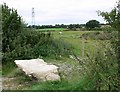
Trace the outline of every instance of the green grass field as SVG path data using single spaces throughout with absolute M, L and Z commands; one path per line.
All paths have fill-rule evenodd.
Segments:
M 38 31 L 63 31 L 68 29 L 62 28 L 46 28 L 44 29 L 35 29 Z
M 83 33 L 91 32 L 89 31 L 63 31 L 62 34 L 58 34 L 60 33 L 56 31 L 57 32 L 52 32 L 53 35 L 55 39 L 59 39 L 65 41 L 67 43 L 71 44 L 74 49 L 75 54 L 80 58 L 83 56 L 81 56 L 82 54 L 82 45 L 83 47 L 82 43 L 82 39 L 80 38 Z M 87 53 L 91 53 L 89 54 L 94 55 L 95 52 L 98 44 L 99 44 L 99 41 L 88 39 L 90 40 L 85 40 L 84 38 L 84 52 Z M 94 32 L 93 30 L 92 32 Z

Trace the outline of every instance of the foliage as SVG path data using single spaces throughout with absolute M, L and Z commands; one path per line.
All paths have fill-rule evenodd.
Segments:
M 88 64 L 86 64 L 86 74 L 87 74 L 89 79 L 92 80 L 89 82 L 94 83 L 91 85 L 93 85 L 95 90 L 120 90 L 119 85 L 120 85 L 119 82 L 120 81 L 119 74 L 119 63 L 118 52 L 116 51 L 116 47 L 117 49 L 119 45 L 118 42 L 117 36 L 115 33 L 116 37 L 112 37 L 114 38 L 112 39 L 106 43 L 102 44 L 101 42 L 102 46 L 101 48 L 99 45 L 98 52 L 94 57 L 90 57 L 89 53 L 87 56 L 88 58 Z M 114 27 L 114 30 L 118 30 L 119 32 L 120 24 L 120 16 L 116 8 L 114 9 L 109 13 L 107 12 L 99 12 L 102 17 L 104 17 L 105 20 L 110 24 L 113 29 Z
M 86 73 L 91 80 L 91 82 L 92 80 L 94 84 L 93 85 L 95 90 L 119 90 L 119 84 L 118 69 L 117 59 L 115 51 L 114 47 L 113 49 L 112 46 L 110 42 L 108 42 L 104 43 L 101 47 L 99 45 L 98 51 L 95 57 L 90 57 L 89 53 L 87 56 L 88 56 L 88 60 L 85 62 L 88 62 L 88 64 L 86 64 L 87 70 L 86 70 L 87 72 Z
M 120 65 L 120 3 L 119 5 L 120 1 L 118 4 L 118 7 L 116 7 L 110 12 L 104 12 L 98 11 L 98 14 L 104 18 L 112 27 L 112 29 L 113 27 L 115 31 L 118 31 L 118 39 L 117 40 L 113 40 L 110 42 L 114 45 L 112 46 L 116 48 L 116 50 L 118 61 L 119 67 Z M 120 69 L 118 69 L 118 70 L 120 74 Z M 119 76 L 120 76 L 120 75 L 119 74 Z
M 71 48 L 65 43 L 59 40 L 55 40 L 54 37 L 53 39 L 50 33 L 46 33 L 34 31 L 35 32 L 27 30 L 19 34 L 19 36 L 12 41 L 11 45 L 13 50 L 10 52 L 8 52 L 4 53 L 3 58 L 3 65 L 10 62 L 11 61 L 13 62 L 14 60 L 19 59 L 26 59 L 39 58 L 40 56 L 45 57 L 51 57 L 56 58 L 61 55 L 66 56 L 69 52 L 69 50 L 66 50 Z
M 71 47 L 62 41 L 60 40 L 51 39 L 44 41 L 44 45 L 42 41 L 42 43 L 40 42 L 36 45 L 35 46 L 33 50 L 34 51 L 36 56 L 40 56 L 39 55 L 43 57 L 49 57 L 56 58 L 60 58 L 60 56 L 68 56 L 70 53 L 69 49 L 71 49 Z
M 118 38 L 119 39 L 115 39 L 110 42 L 113 44 L 113 48 L 117 49 L 116 50 L 118 62 L 119 67 L 120 65 L 120 2 L 118 2 L 118 6 L 111 10 L 111 12 L 102 12 L 98 11 L 98 14 L 104 18 L 111 26 L 113 28 L 114 28 L 115 31 L 118 31 L 118 36 L 117 34 Z M 118 69 L 119 73 L 120 75 L 120 69 Z
M 22 25 L 21 21 L 21 17 L 18 15 L 17 10 L 13 9 L 11 9 L 4 3 L 2 6 L 2 26 L 3 34 L 2 38 L 3 36 L 2 44 L 3 42 L 2 47 L 2 51 L 5 52 L 13 50 L 11 49 L 11 45 L 13 39 L 14 41 L 14 38 L 18 36 L 18 35 L 21 31 L 21 23 Z
M 83 79 L 84 80 L 79 80 L 76 82 L 72 84 L 67 81 L 63 79 L 60 81 L 53 81 L 55 82 L 50 81 L 38 83 L 34 85 L 29 88 L 31 90 L 53 90 L 51 91 L 58 90 L 62 91 L 65 90 L 73 91 L 78 90 L 90 90 L 92 87 L 92 85 L 88 84 L 87 80 L 88 81 L 89 80 Z
M 105 31 L 101 32 L 97 31 L 99 32 L 90 32 L 82 34 L 81 38 L 82 37 L 86 38 L 85 39 L 98 40 L 110 40 L 114 38 L 118 38 L 116 37 L 117 33 L 118 32 L 113 32 Z
M 109 23 L 111 26 L 117 30 L 120 28 L 120 15 L 117 10 L 117 8 L 114 8 L 114 10 L 113 8 L 111 12 L 104 12 L 98 11 L 98 15 L 103 17 L 105 21 Z
M 14 60 L 23 59 L 27 59 L 38 58 L 42 57 L 45 58 L 46 57 L 58 59 L 60 56 L 64 56 L 68 55 L 70 47 L 65 43 L 59 40 L 55 40 L 52 36 L 50 32 L 43 32 L 35 31 L 23 28 L 23 24 L 20 22 L 22 21 L 18 14 L 17 15 L 17 11 L 13 9 L 9 9 L 9 8 L 6 4 L 2 5 L 3 13 L 3 21 L 2 19 L 3 27 L 3 50 L 3 56 L 2 60 L 3 68 L 2 66 L 4 74 L 7 73 L 11 72 L 8 70 L 12 70 L 12 66 L 13 68 L 15 67 Z M 9 67 L 10 69 L 6 68 Z
M 68 27 L 71 31 L 72 30 L 76 31 L 76 28 L 81 28 L 81 25 L 77 24 L 72 24 L 68 25 Z
M 86 28 L 91 29 L 98 27 L 99 27 L 99 21 L 95 20 L 91 20 L 86 23 Z
M 69 28 L 69 29 L 82 28 L 80 27 L 84 25 L 80 24 L 71 24 L 67 25 L 63 24 L 59 25 L 61 24 L 57 24 L 55 25 L 34 25 L 33 24 L 33 28 L 35 27 L 37 29 L 43 29 L 56 28 L 65 28 L 65 29 Z M 31 28 L 32 26 L 30 25 L 29 24 L 28 28 Z
M 35 90 L 41 89 L 39 90 L 46 90 L 46 88 L 49 90 L 83 90 L 81 89 L 86 90 L 92 89 L 95 90 L 118 90 L 119 88 L 118 84 L 119 80 L 118 73 L 118 66 L 117 53 L 115 52 L 115 48 L 111 46 L 111 43 L 104 43 L 102 48 L 98 48 L 98 53 L 93 57 L 87 54 L 88 60 L 81 66 L 84 73 L 86 71 L 85 77 L 82 81 L 82 79 L 76 80 L 78 81 L 72 84 L 71 84 L 64 80 L 60 81 L 50 82 L 45 82 L 37 84 L 36 84 L 31 88 Z M 69 55 L 71 47 L 61 40 L 56 40 L 52 37 L 51 33 L 46 33 L 34 31 L 26 30 L 23 31 L 18 33 L 15 33 L 15 37 L 11 40 L 10 46 L 10 51 L 5 50 L 5 52 L 3 58 L 3 70 L 4 74 L 6 70 L 7 73 L 11 71 L 8 70 L 12 70 L 13 66 L 14 66 L 13 61 L 16 59 L 29 59 L 33 58 L 46 57 L 57 58 L 62 55 L 62 56 Z M 72 34 L 72 37 L 70 33 L 70 38 L 66 40 L 69 42 L 71 42 L 72 41 L 74 45 L 79 48 L 79 42 L 81 43 L 81 41 L 78 42 L 79 41 L 74 42 L 76 39 L 75 37 L 73 36 L 78 37 L 79 40 L 80 35 Z M 68 38 L 69 34 L 68 33 L 65 37 L 63 34 L 63 38 Z M 12 33 L 9 37 L 8 35 L 9 39 L 11 37 L 12 39 Z M 100 33 L 98 32 L 93 35 L 98 34 Z M 80 52 L 80 49 L 78 49 L 76 50 Z M 62 35 L 58 35 L 61 37 L 62 37 Z M 92 48 L 92 50 L 94 49 L 96 48 Z M 87 47 L 90 48 L 90 46 Z M 12 64 L 10 63 L 11 61 L 12 63 Z

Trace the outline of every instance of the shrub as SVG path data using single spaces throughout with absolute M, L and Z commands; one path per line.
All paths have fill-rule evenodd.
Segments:
M 61 57 L 59 56 L 68 56 L 69 52 L 70 54 L 70 48 L 71 50 L 70 46 L 62 41 L 58 40 L 56 40 L 50 35 L 52 34 L 48 32 L 48 33 L 33 31 L 25 30 L 25 31 L 21 33 L 16 37 L 15 38 L 11 43 L 11 50 L 13 51 L 5 52 L 3 56 L 2 61 L 4 68 L 3 66 L 3 72 L 6 71 L 4 67 L 7 66 L 5 67 L 9 67 L 9 65 L 15 66 L 13 62 L 15 60 L 21 60 L 28 59 L 39 58 L 41 55 L 43 58 L 50 57 L 48 58 L 53 58 L 57 59 Z
M 40 42 L 37 44 L 35 46 L 33 50 L 36 56 L 40 56 L 39 55 L 44 57 L 48 57 L 59 58 L 59 56 L 68 56 L 66 55 L 70 54 L 70 50 L 71 48 L 68 44 L 63 42 L 64 41 L 54 39 L 52 38 L 53 39 L 44 40 L 44 42 Z
M 11 47 L 11 43 L 14 38 L 18 36 L 18 34 L 22 32 L 22 27 L 23 29 L 22 24 L 21 17 L 18 15 L 17 10 L 13 9 L 11 9 L 5 4 L 3 4 L 2 7 L 2 31 L 3 29 L 2 38 L 3 38 L 2 41 L 2 51 L 5 52 L 12 51 Z
M 113 38 L 113 34 L 112 36 L 113 32 L 105 31 L 103 32 L 90 32 L 82 34 L 82 36 L 86 39 L 99 40 L 109 40 Z
M 89 83 L 92 83 L 93 87 L 94 87 L 93 90 L 119 90 L 119 80 L 118 71 L 119 67 L 118 69 L 118 65 L 117 61 L 118 63 L 116 52 L 115 54 L 115 50 L 110 43 L 106 43 L 100 48 L 98 48 L 98 52 L 97 52 L 96 56 L 91 58 L 89 54 L 86 56 L 88 56 L 88 60 L 85 62 L 87 62 L 86 66 L 87 68 L 86 72 L 87 70 L 86 74 L 88 77 L 90 81 Z

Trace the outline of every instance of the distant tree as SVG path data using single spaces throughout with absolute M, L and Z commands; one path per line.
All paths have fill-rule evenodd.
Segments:
M 62 24 L 61 23 L 61 28 L 66 28 L 66 25 Z
M 71 30 L 73 30 L 75 28 L 74 24 L 70 24 L 69 26 L 68 24 L 68 28 Z
M 75 24 L 76 29 L 77 28 L 81 28 L 81 25 L 79 24 Z
M 99 23 L 100 25 L 99 21 L 95 20 L 91 20 L 86 23 L 86 28 L 91 29 L 98 27 L 99 27 Z
M 60 28 L 60 25 L 59 24 L 55 24 L 55 25 L 56 28 Z

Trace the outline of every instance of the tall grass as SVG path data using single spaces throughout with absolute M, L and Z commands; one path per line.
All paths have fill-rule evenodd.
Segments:
M 79 82 L 74 82 L 76 83 L 72 84 L 65 80 L 61 80 L 63 81 L 58 81 L 50 82 L 52 81 L 43 82 L 36 84 L 29 88 L 31 90 L 83 90 L 85 85 L 86 85 L 85 79 L 84 82 L 80 80 L 77 81 Z
M 90 81 L 89 83 L 92 85 L 93 85 L 93 90 L 119 90 L 119 83 L 118 68 L 119 70 L 118 65 L 118 61 L 116 55 L 115 50 L 110 43 L 106 42 L 108 43 L 104 43 L 101 48 L 99 45 L 98 51 L 94 57 L 91 57 L 88 53 L 87 57 L 88 55 L 88 60 L 86 60 L 87 64 L 86 62 L 86 72 L 87 70 L 86 74 L 88 77 Z

